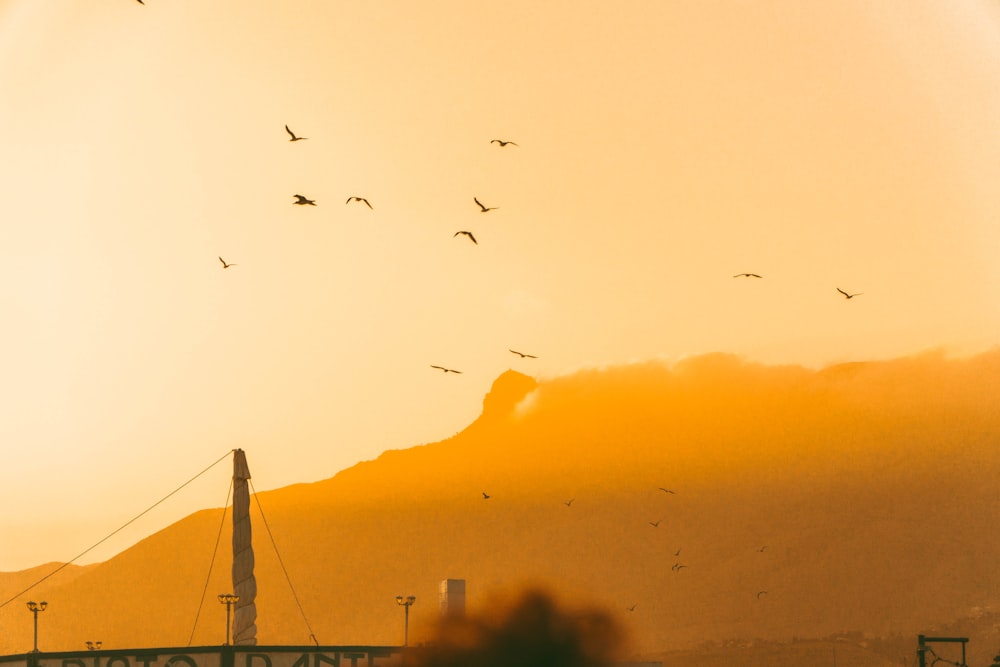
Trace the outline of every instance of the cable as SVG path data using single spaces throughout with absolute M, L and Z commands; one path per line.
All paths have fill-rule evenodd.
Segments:
M 253 485 L 252 480 L 248 480 L 262 518 L 263 523 L 267 532 L 278 561 L 303 620 L 309 632 L 310 639 L 319 647 L 319 642 L 315 635 L 311 626 L 305 614 L 303 607 L 295 590 L 276 543 L 259 500 L 259 497 Z
M 1 604 L 0 609 L 6 606 L 79 559 L 115 535 L 152 510 L 223 460 L 230 456 L 233 450 L 229 450 L 226 454 L 190 479 L 182 484 L 142 512 L 70 560 L 62 564 L 26 588 Z
M 968 667 L 963 663 L 947 660 L 941 657 L 929 646 L 924 645 L 920 648 L 925 651 L 930 653 L 935 659 L 930 663 L 931 667 L 937 663 L 942 662 L 955 667 Z
M 222 534 L 225 524 L 226 515 L 233 488 L 233 482 L 231 480 L 224 505 L 217 538 L 214 546 L 202 594 L 195 617 L 190 637 L 187 646 L 191 646 L 198 622 L 204 603 L 207 590 L 210 582 L 211 574 L 214 568 L 214 563 L 219 550 Z

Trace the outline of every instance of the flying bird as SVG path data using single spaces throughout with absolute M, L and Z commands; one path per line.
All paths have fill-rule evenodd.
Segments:
M 762 553 L 767 549 L 767 545 L 764 545 L 757 549 L 758 552 Z
M 568 507 L 570 507 L 573 503 L 575 500 L 575 498 L 572 498 L 568 500 L 563 503 Z
M 311 200 L 300 194 L 296 194 L 292 195 L 297 199 L 293 204 L 298 205 L 309 205 L 316 206 L 315 200 Z
M 228 263 L 219 256 L 218 258 L 219 260 L 222 264 L 224 269 L 228 269 L 229 267 L 237 265 Z
M 626 608 L 628 612 L 634 612 L 637 606 L 637 604 L 634 604 Z
M 743 277 L 762 278 L 762 276 L 758 274 L 745 272 L 746 273 L 740 273 L 733 276 L 734 278 L 739 277 Z
M 353 201 L 361 202 L 368 206 L 371 210 L 373 208 L 370 203 L 367 199 L 363 197 L 352 196 L 347 199 L 345 203 L 349 203 Z
M 453 234 L 453 238 L 460 235 L 466 235 L 473 243 L 479 245 L 476 239 L 472 233 L 468 231 L 459 231 Z
M 846 292 L 838 287 L 839 288 L 836 288 L 838 292 L 842 294 L 846 299 L 850 299 L 854 297 L 863 294 L 861 293 L 850 293 Z
M 658 527 L 663 519 L 659 520 L 655 521 L 657 522 L 648 522 L 649 524 L 655 528 L 659 528 Z
M 447 368 L 435 365 L 431 365 L 431 368 L 442 370 L 445 373 L 453 373 L 460 374 L 463 372 L 456 370 Z
M 767 591 L 760 591 L 756 593 L 757 600 L 758 599 L 763 595 L 767 594 Z
M 510 145 L 518 146 L 518 144 L 512 141 L 507 141 L 498 139 L 494 139 L 489 143 L 497 143 L 500 147 L 504 147 Z
M 286 131 L 291 137 L 289 141 L 293 142 L 308 139 L 305 137 L 299 137 L 291 130 L 287 124 L 285 126 Z
M 688 567 L 688 566 L 679 563 L 675 563 L 672 567 L 672 571 L 678 572 L 682 569 Z
M 664 487 L 658 487 L 659 489 L 660 490 L 666 493 L 670 494 L 674 494 L 676 493 L 672 490 L 668 489 Z
M 510 352 L 517 355 L 522 358 L 528 358 L 537 359 L 537 356 L 520 352 L 516 350 L 510 349 L 509 350 Z
M 482 492 L 483 499 L 489 499 L 492 497 L 486 493 L 487 492 Z
M 478 199 L 479 198 L 474 197 L 474 201 L 480 208 L 483 213 L 487 212 L 491 210 L 494 210 L 499 207 L 488 207 L 482 204 Z

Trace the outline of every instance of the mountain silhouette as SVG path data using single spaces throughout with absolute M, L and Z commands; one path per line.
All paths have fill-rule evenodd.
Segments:
M 447 440 L 385 452 L 322 481 L 261 492 L 252 504 L 260 644 L 309 644 L 311 631 L 322 644 L 401 644 L 402 615 L 393 598 L 400 593 L 418 597 L 410 613 L 410 642 L 420 642 L 438 612 L 437 589 L 442 578 L 466 578 L 469 609 L 486 604 L 490 593 L 536 585 L 619 615 L 635 654 L 677 651 L 736 637 L 778 642 L 850 631 L 914 638 L 944 625 L 959 633 L 973 609 L 1000 609 L 1000 499 L 996 481 L 1000 466 L 1000 350 L 965 359 L 948 359 L 941 353 L 813 370 L 797 366 L 765 366 L 723 354 L 588 370 L 540 381 L 510 370 L 493 382 L 478 420 Z M 217 535 L 230 529 L 221 509 L 203 509 L 105 561 L 48 581 L 0 612 L 1 633 L 0 653 L 30 651 L 32 630 L 22 599 L 47 599 L 40 637 L 41 650 L 81 649 L 84 641 L 100 639 L 105 648 L 220 644 L 226 616 L 214 595 L 229 590 L 229 555 L 223 550 L 207 579 Z M 13 590 L 26 573 L 0 573 L 0 590 Z M 672 569 L 680 548 L 684 567 Z

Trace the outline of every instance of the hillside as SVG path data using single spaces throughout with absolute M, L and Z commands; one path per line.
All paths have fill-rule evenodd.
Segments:
M 24 591 L 43 578 L 47 578 L 50 585 L 63 585 L 95 567 L 95 565 L 81 566 L 56 563 L 47 563 L 23 571 L 11 573 L 0 573 L 0 602 L 6 601 Z M 44 599 L 25 595 L 24 600 L 32 599 L 39 600 Z
M 416 642 L 437 613 L 437 584 L 446 577 L 467 579 L 469 608 L 488 604 L 491 594 L 532 583 L 549 587 L 566 598 L 600 604 L 619 618 L 637 655 L 658 655 L 736 639 L 782 643 L 859 631 L 869 637 L 910 637 L 947 624 L 961 634 L 963 621 L 1000 608 L 1000 495 L 995 491 L 1000 464 L 1000 412 L 994 405 L 1000 383 L 1000 351 L 958 361 L 940 355 L 812 369 L 756 365 L 724 354 L 697 357 L 669 366 L 657 362 L 589 371 L 539 382 L 509 370 L 495 381 L 478 420 L 447 441 L 391 451 L 315 484 L 301 484 L 259 494 L 258 499 L 295 593 L 289 587 L 256 504 L 253 508 L 260 643 L 308 643 L 310 631 L 324 644 L 400 644 L 402 619 L 394 595 L 414 594 L 410 639 Z M 48 599 L 42 649 L 79 648 L 86 639 L 101 639 L 106 647 L 219 644 L 226 616 L 214 596 L 228 589 L 228 557 L 216 561 L 207 590 L 204 586 L 223 513 L 217 509 L 198 512 L 69 581 L 47 581 L 31 594 Z M 21 602 L 0 610 L 0 624 L 25 630 L 0 634 L 0 652 L 30 649 L 30 629 Z M 992 657 L 999 645 L 986 646 L 991 629 L 978 624 L 979 651 Z

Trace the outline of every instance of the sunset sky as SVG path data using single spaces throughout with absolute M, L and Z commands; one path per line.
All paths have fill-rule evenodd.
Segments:
M 246 451 L 256 490 L 319 480 L 381 452 L 448 438 L 475 419 L 493 380 L 508 367 L 542 379 L 586 368 L 723 350 L 765 363 L 810 365 L 904 356 L 939 347 L 960 356 L 995 346 L 1000 323 L 1000 6 L 992 0 L 705 1 L 333 1 L 211 0 L 0 0 L 0 275 L 2 399 L 0 403 L 0 572 L 70 559 L 238 446 Z M 102 560 L 195 509 L 223 505 L 231 469 L 226 462 L 78 562 Z M 316 206 L 293 206 L 295 193 L 316 200 Z M 308 140 L 291 143 L 284 125 Z M 481 213 L 473 198 L 497 209 Z

